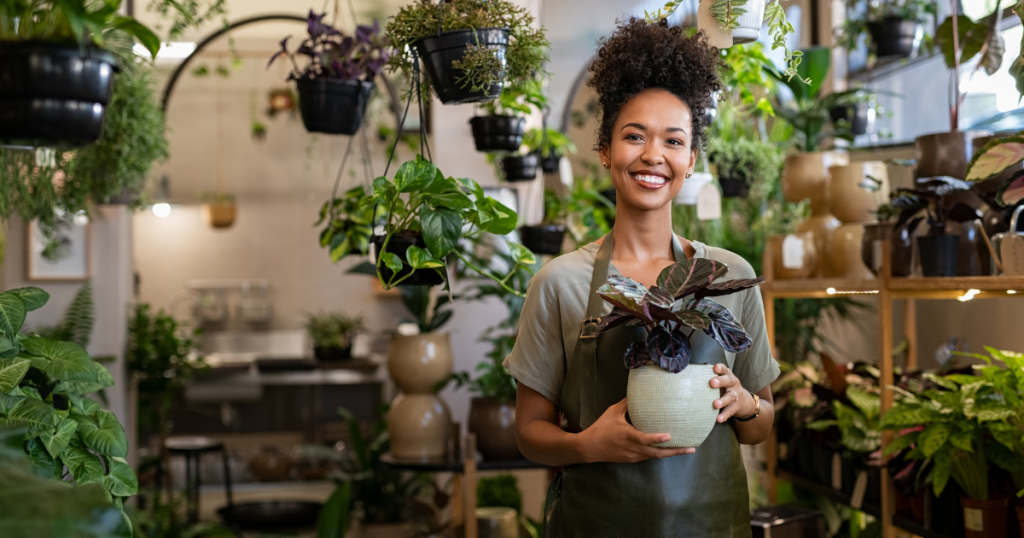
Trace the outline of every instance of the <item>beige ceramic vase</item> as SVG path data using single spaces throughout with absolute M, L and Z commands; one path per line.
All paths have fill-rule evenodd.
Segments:
M 847 154 L 835 152 L 809 152 L 789 155 L 786 159 L 782 177 L 783 195 L 786 201 L 795 203 L 809 198 L 813 214 L 818 215 L 823 214 L 827 211 L 829 167 L 848 164 L 849 160 Z
M 818 258 L 814 235 L 809 232 L 795 234 L 774 236 L 768 237 L 768 247 L 771 251 L 773 278 L 778 279 L 793 279 L 808 278 L 812 276 L 818 264 Z M 790 247 L 787 251 L 784 247 Z M 796 244 L 792 244 L 795 240 Z
M 387 417 L 391 454 L 398 459 L 420 461 L 441 459 L 447 455 L 448 438 L 451 427 L 450 413 L 444 401 L 432 394 L 401 394 L 393 401 Z
M 389 373 L 400 391 L 407 394 L 433 394 L 435 386 L 451 374 L 453 363 L 449 335 L 445 333 L 428 333 L 410 336 L 396 335 L 392 337 L 388 362 Z
M 824 261 L 827 257 L 829 248 L 834 231 L 840 227 L 841 222 L 832 215 L 827 213 L 820 215 L 813 215 L 807 220 L 798 225 L 796 231 L 798 234 L 809 233 L 813 235 L 817 258 L 817 262 L 811 276 L 818 278 L 825 277 L 827 272 L 827 265 Z
M 864 263 L 862 254 L 863 242 L 865 227 L 863 223 L 844 223 L 832 234 L 832 240 L 827 257 L 830 276 L 852 280 L 859 280 L 874 279 L 875 275 Z
M 879 161 L 869 161 L 830 167 L 829 202 L 830 212 L 843 223 L 864 223 L 873 221 L 876 217 L 871 213 L 888 200 L 889 186 L 886 163 Z

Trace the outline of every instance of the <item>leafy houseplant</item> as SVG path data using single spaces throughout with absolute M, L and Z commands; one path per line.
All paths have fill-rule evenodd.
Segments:
M 923 38 L 923 24 L 928 21 L 928 17 L 936 15 L 937 3 L 929 0 L 899 0 L 885 1 L 878 4 L 869 3 L 865 11 L 858 11 L 860 3 L 853 0 L 846 0 L 847 16 L 843 24 L 836 32 L 836 44 L 850 51 L 858 48 L 861 36 L 868 35 L 870 50 L 878 57 L 909 57 L 916 51 Z
M 476 149 L 483 152 L 517 152 L 523 142 L 525 121 L 522 115 L 530 114 L 532 107 L 541 110 L 547 105 L 547 100 L 542 91 L 542 85 L 539 79 L 533 78 L 520 84 L 506 85 L 502 90 L 498 98 L 482 105 L 482 109 L 487 115 L 471 117 L 470 123 Z
M 927 237 L 918 237 L 922 270 L 925 276 L 954 276 L 957 270 L 959 236 L 945 233 L 947 222 L 971 222 L 979 217 L 977 211 L 964 203 L 955 200 L 955 194 L 969 189 L 970 184 L 962 180 L 948 177 L 938 177 L 927 179 L 919 179 L 916 188 L 897 190 L 898 196 L 892 200 L 892 204 L 900 208 L 901 214 L 898 223 L 906 222 L 923 211 L 926 213 L 929 230 Z
M 346 192 L 343 196 L 324 203 L 320 211 L 319 219 L 314 226 L 318 226 L 327 223 L 320 235 L 320 246 L 329 250 L 331 261 L 336 262 L 351 254 L 365 255 L 368 251 L 370 240 L 373 233 L 374 206 L 367 202 L 368 197 L 366 189 L 362 186 L 357 186 Z
M 1009 473 L 1018 496 L 1024 495 L 1024 354 L 985 347 L 990 357 L 979 354 L 968 354 L 988 364 L 977 369 L 981 379 L 988 383 L 999 396 L 1003 409 L 1007 411 L 1001 419 L 985 421 L 986 437 L 990 437 L 993 441 L 986 446 L 986 455 L 990 462 Z M 980 379 L 957 378 L 968 385 Z M 1001 362 L 1005 367 L 994 364 L 994 360 Z
M 538 154 L 541 159 L 542 170 L 546 173 L 553 173 L 558 171 L 559 162 L 562 156 L 576 153 L 577 149 L 575 145 L 566 134 L 554 129 L 546 128 L 535 128 L 527 131 L 523 139 L 523 144 L 527 146 L 532 153 Z
M 372 90 L 374 80 L 390 57 L 387 40 L 380 35 L 378 21 L 371 26 L 357 26 L 354 36 L 346 36 L 323 20 L 327 13 L 317 14 L 310 10 L 307 19 L 307 36 L 293 53 L 287 49 L 288 36 L 281 43 L 281 50 L 271 57 L 268 66 L 280 57 L 287 57 L 294 67 L 287 80 L 295 80 L 298 88 L 300 109 L 304 125 L 309 132 L 352 135 L 358 131 Z
M 823 431 L 836 426 L 841 433 L 840 444 L 846 451 L 844 464 L 854 467 L 843 473 L 843 488 L 852 490 L 854 473 L 858 468 L 862 468 L 873 459 L 877 460 L 877 452 L 881 446 L 880 411 L 880 396 L 857 386 L 848 386 L 843 393 L 849 403 L 845 403 L 838 398 L 832 401 L 832 408 L 835 418 L 811 422 L 808 426 L 811 430 Z M 878 466 L 876 460 L 871 468 L 872 472 L 877 472 Z M 878 495 L 877 484 L 869 493 Z
M 69 477 L 77 486 L 98 483 L 120 509 L 123 498 L 135 495 L 137 488 L 136 476 L 126 461 L 128 445 L 124 430 L 113 413 L 105 410 L 87 395 L 113 385 L 112 375 L 76 344 L 25 335 L 20 332 L 27 313 L 43 306 L 50 296 L 39 288 L 19 288 L 0 293 L 0 350 L 0 418 L 6 423 L 25 423 L 27 430 L 22 447 L 32 461 L 32 471 L 39 477 L 60 481 Z
M 745 198 L 749 193 L 750 187 L 758 178 L 773 183 L 777 181 L 782 167 L 783 155 L 777 145 L 759 140 L 743 138 L 727 142 L 715 137 L 708 153 L 709 162 L 716 166 L 724 198 Z
M 526 9 L 506 0 L 451 0 L 435 3 L 431 0 L 414 0 L 389 20 L 384 32 L 396 51 L 387 64 L 390 72 L 400 72 L 407 81 L 415 79 L 414 64 L 418 59 L 423 61 L 427 74 L 426 83 L 421 86 L 421 98 L 428 100 L 435 92 L 443 104 L 451 104 L 489 101 L 497 98 L 504 84 L 515 86 L 526 82 L 542 69 L 550 45 L 542 28 L 534 26 L 534 18 Z
M 307 316 L 307 331 L 313 343 L 315 354 L 318 360 L 330 360 L 347 359 L 351 357 L 352 338 L 356 332 L 363 328 L 363 323 L 361 317 L 350 317 L 340 312 L 316 314 Z
M 562 246 L 567 229 L 566 222 L 569 211 L 569 200 L 561 196 L 552 189 L 544 189 L 544 217 L 540 225 L 530 226 L 520 226 L 519 231 L 523 244 L 533 252 L 537 254 L 556 255 L 561 253 Z

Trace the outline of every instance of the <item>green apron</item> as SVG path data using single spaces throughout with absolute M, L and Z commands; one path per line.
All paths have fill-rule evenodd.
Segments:
M 751 537 L 747 482 L 739 444 L 730 420 L 723 424 L 716 423 L 709 436 L 695 453 L 634 463 L 597 463 L 566 466 L 551 483 L 546 510 L 546 538 L 642 537 L 646 538 Z M 607 279 L 613 243 L 612 235 L 608 233 L 597 255 L 582 333 L 567 369 L 560 405 L 571 432 L 577 433 L 593 424 L 605 410 L 625 398 L 629 371 L 623 361 L 626 348 L 633 342 L 647 339 L 647 330 L 642 326 L 620 326 L 593 337 L 604 303 L 596 291 Z M 724 349 L 712 338 L 697 330 L 691 338 L 692 353 L 691 364 L 727 364 Z M 677 239 L 673 238 L 673 250 L 677 262 L 687 259 Z

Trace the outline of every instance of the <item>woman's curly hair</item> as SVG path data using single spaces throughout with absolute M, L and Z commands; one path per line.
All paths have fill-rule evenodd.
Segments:
M 597 57 L 590 68 L 593 76 L 587 84 L 597 92 L 602 111 L 595 149 L 600 150 L 609 145 L 612 129 L 621 109 L 629 99 L 647 89 L 660 88 L 669 91 L 687 104 L 693 117 L 691 147 L 703 151 L 706 145 L 705 126 L 702 121 L 706 108 L 712 105 L 712 93 L 720 92 L 721 86 L 717 72 L 722 63 L 717 48 L 708 45 L 703 30 L 687 37 L 680 28 L 671 28 L 664 18 L 653 24 L 640 18 L 632 17 L 620 24 L 613 34 L 602 39 Z

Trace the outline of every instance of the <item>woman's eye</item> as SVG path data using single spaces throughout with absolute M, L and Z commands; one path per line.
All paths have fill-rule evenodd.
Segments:
M 683 141 L 676 139 L 670 139 L 668 143 L 673 144 L 685 146 L 685 144 Z
M 642 140 L 642 138 L 638 135 L 634 134 L 630 134 L 626 136 L 626 140 Z

